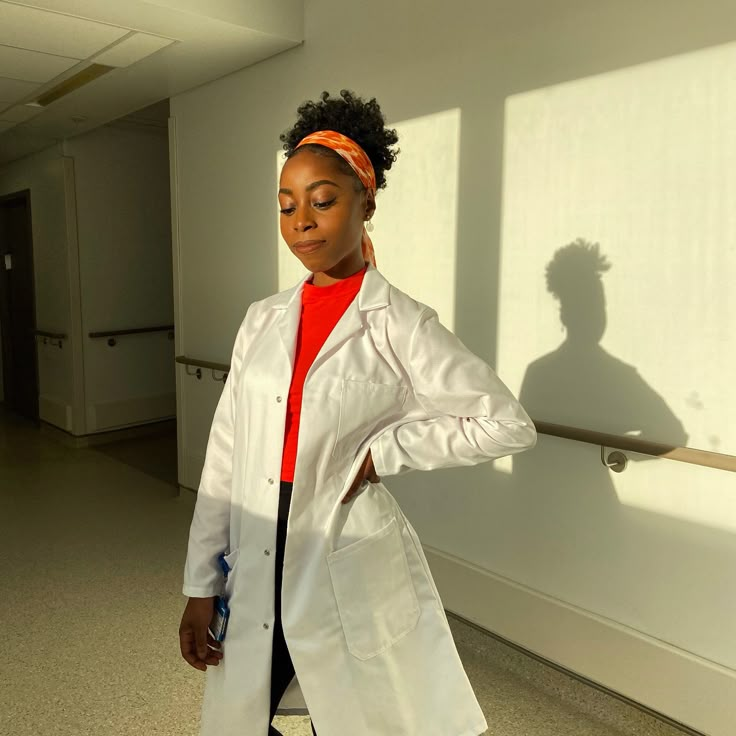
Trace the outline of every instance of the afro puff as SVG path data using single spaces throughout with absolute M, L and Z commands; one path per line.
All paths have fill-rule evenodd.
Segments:
M 611 266 L 607 259 L 600 251 L 600 245 L 578 237 L 575 241 L 557 250 L 546 268 L 546 280 L 547 290 L 560 300 L 564 299 L 567 295 L 575 293 L 585 284 L 599 281 L 601 274 L 609 270 Z
M 375 98 L 366 101 L 347 90 L 341 90 L 339 98 L 331 98 L 327 91 L 322 92 L 319 101 L 307 101 L 297 108 L 298 120 L 291 129 L 280 135 L 286 157 L 290 158 L 295 153 L 297 145 L 306 135 L 323 130 L 333 130 L 350 138 L 363 148 L 375 169 L 377 190 L 386 186 L 385 172 L 390 169 L 396 158 L 399 150 L 390 148 L 399 141 L 396 131 L 385 127 L 385 119 Z M 308 147 L 322 154 L 335 156 L 344 164 L 343 169 L 350 173 L 354 173 L 348 164 L 335 152 L 318 145 L 307 144 Z

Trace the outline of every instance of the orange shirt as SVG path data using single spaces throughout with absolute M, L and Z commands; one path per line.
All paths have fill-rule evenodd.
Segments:
M 303 284 L 301 315 L 297 335 L 294 370 L 288 396 L 285 431 L 285 439 L 282 461 L 281 480 L 293 482 L 296 459 L 303 386 L 308 371 L 327 338 L 360 289 L 367 266 L 356 273 L 331 285 L 320 287 L 308 281 Z

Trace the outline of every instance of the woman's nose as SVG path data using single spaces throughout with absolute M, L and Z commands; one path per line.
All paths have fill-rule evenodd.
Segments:
M 299 207 L 295 213 L 294 224 L 294 229 L 298 232 L 304 232 L 316 226 L 314 220 L 311 216 L 308 209 Z

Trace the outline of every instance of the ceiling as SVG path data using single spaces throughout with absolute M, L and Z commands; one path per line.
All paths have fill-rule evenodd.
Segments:
M 51 146 L 57 142 L 147 107 L 160 119 L 165 106 L 154 104 L 250 65 L 301 43 L 303 28 L 303 0 L 46 0 L 14 1 L 0 0 L 0 165 Z M 42 106 L 35 102 L 60 86 L 74 90 Z M 76 89 L 75 80 L 80 71 L 89 76 L 98 68 L 107 72 Z

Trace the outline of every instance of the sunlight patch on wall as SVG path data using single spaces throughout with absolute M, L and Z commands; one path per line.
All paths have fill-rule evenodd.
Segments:
M 456 232 L 461 114 L 459 108 L 390 125 L 398 131 L 400 153 L 397 161 L 387 175 L 387 188 L 378 193 L 376 214 L 373 219 L 375 230 L 370 234 L 375 247 L 377 268 L 393 284 L 414 298 L 433 307 L 443 323 L 452 331 L 455 321 Z M 279 235 L 278 254 L 279 291 L 294 286 L 305 274 L 302 264 L 288 249 Z M 285 162 L 280 150 L 277 155 L 277 174 Z
M 626 506 L 657 513 L 703 526 L 736 533 L 736 498 L 734 473 L 665 459 L 657 459 L 628 452 L 629 464 L 627 470 L 613 480 L 617 497 Z
M 732 73 L 736 60 L 736 43 L 510 97 L 506 105 L 498 369 L 534 418 L 616 434 L 633 434 L 655 441 L 730 454 L 736 453 L 736 397 L 729 368 L 736 356 L 736 301 L 732 284 L 736 283 L 736 81 Z M 656 510 L 721 525 L 724 508 L 713 494 L 712 503 L 687 511 L 675 488 L 657 500 Z M 731 473 L 709 473 L 707 489 L 692 488 L 691 493 L 709 492 L 722 483 L 734 484 Z M 651 495 L 645 488 L 631 489 L 626 502 L 646 506 Z M 615 484 L 630 487 L 621 477 Z

